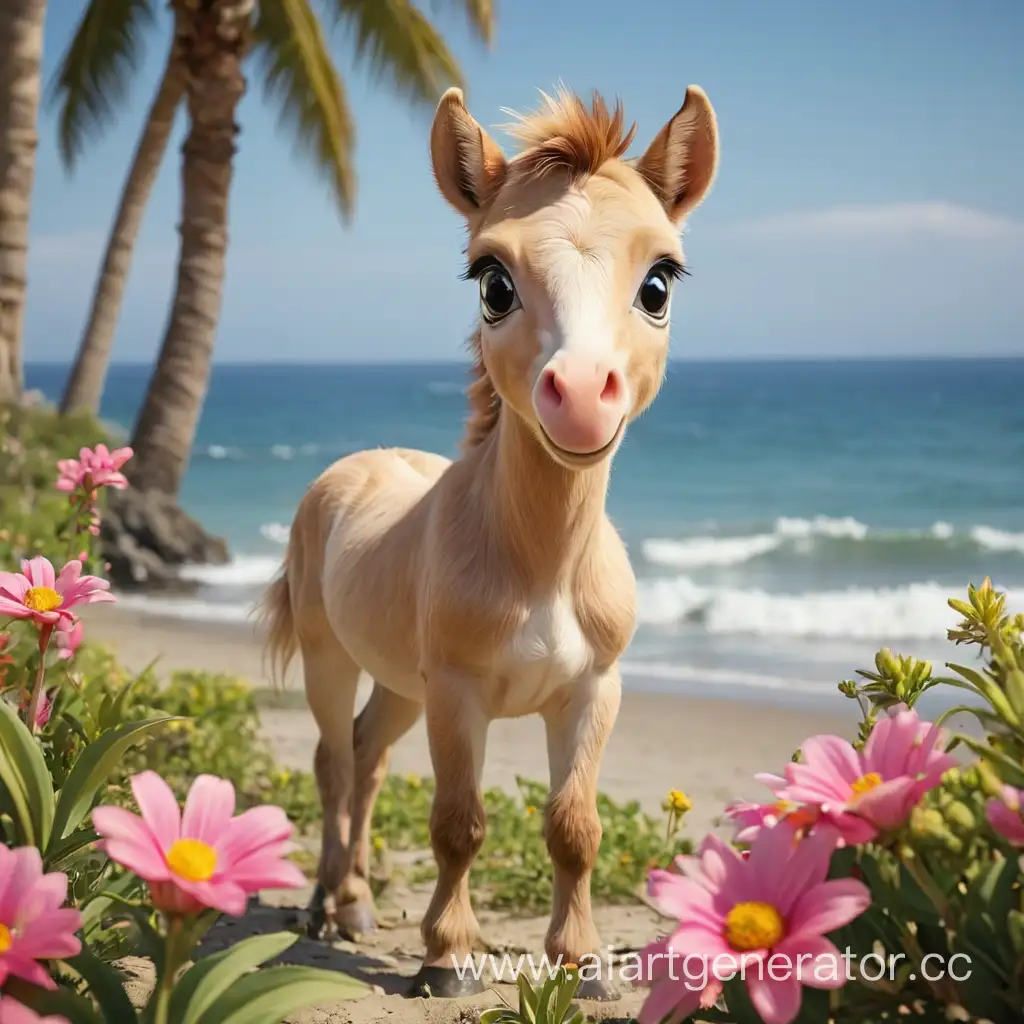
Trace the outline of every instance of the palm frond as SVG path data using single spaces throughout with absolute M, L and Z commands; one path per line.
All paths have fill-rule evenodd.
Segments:
M 324 0 L 335 12 L 338 21 L 354 33 L 357 60 L 366 63 L 374 77 L 386 81 L 396 93 L 416 104 L 433 104 L 447 87 L 453 85 L 464 86 L 463 77 L 457 62 L 437 30 L 416 5 L 408 0 Z
M 61 158 L 66 168 L 72 169 L 92 136 L 99 135 L 112 118 L 117 107 L 127 96 L 129 82 L 137 70 L 141 56 L 141 39 L 145 28 L 154 22 L 150 0 L 90 0 L 73 38 L 61 59 L 49 87 L 49 104 L 59 106 L 58 137 Z
M 485 44 L 490 45 L 493 41 L 496 18 L 496 5 L 495 0 L 448 0 L 448 4 L 456 4 L 464 9 L 465 14 L 474 32 Z
M 301 148 L 312 158 L 315 168 L 326 177 L 344 218 L 348 219 L 353 207 L 356 185 L 352 160 L 355 131 L 343 84 L 330 55 L 320 22 L 306 0 L 262 0 L 254 32 L 255 56 L 263 65 L 265 91 L 269 97 L 278 99 L 281 109 L 279 125 L 293 132 Z

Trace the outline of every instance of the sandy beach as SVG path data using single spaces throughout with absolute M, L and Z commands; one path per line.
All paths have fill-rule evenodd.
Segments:
M 857 722 L 856 705 L 837 703 L 839 714 L 781 706 L 627 690 L 602 767 L 600 787 L 616 800 L 635 799 L 655 813 L 669 788 L 685 789 L 695 805 L 687 823 L 695 836 L 707 830 L 728 801 L 742 797 L 759 798 L 766 792 L 752 777 L 756 771 L 779 771 L 806 737 L 825 731 L 853 738 Z M 90 637 L 112 647 L 127 666 L 138 671 L 157 658 L 161 674 L 181 668 L 232 673 L 257 688 L 270 688 L 269 676 L 263 671 L 260 638 L 252 626 L 199 623 L 155 617 L 129 609 L 105 606 L 87 617 Z M 491 723 L 483 785 L 514 789 L 516 775 L 542 780 L 548 775 L 543 724 L 533 716 Z M 290 767 L 309 768 L 317 736 L 314 722 L 301 701 L 301 675 L 296 663 L 285 683 L 290 695 L 285 707 L 264 709 L 261 724 L 279 760 Z M 432 774 L 423 718 L 393 751 L 392 771 Z

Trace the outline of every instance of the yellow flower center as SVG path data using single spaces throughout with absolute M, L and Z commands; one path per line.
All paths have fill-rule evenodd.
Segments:
M 4 954 L 10 950 L 13 944 L 13 936 L 11 930 L 5 925 L 0 922 L 0 954 Z
M 882 777 L 877 772 L 869 772 L 854 781 L 851 785 L 851 789 L 854 794 L 858 796 L 863 795 L 870 792 L 883 783 Z
M 784 815 L 788 812 L 794 809 L 796 805 L 789 801 L 785 800 L 780 800 L 773 804 L 771 808 L 776 815 Z
M 22 600 L 25 606 L 36 612 L 50 612 L 61 606 L 62 601 L 61 596 L 52 588 L 44 586 L 37 586 L 29 589 Z
M 753 901 L 736 904 L 728 913 L 725 920 L 725 937 L 732 949 L 743 952 L 774 947 L 782 938 L 784 933 L 784 923 L 781 915 L 775 907 L 766 903 Z
M 217 854 L 213 848 L 200 840 L 192 839 L 179 839 L 172 846 L 166 856 L 166 862 L 171 871 L 182 879 L 192 882 L 207 882 L 213 877 L 217 864 Z

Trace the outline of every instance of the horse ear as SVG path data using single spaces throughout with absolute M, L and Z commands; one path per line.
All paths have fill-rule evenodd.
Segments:
M 637 162 L 636 169 L 646 180 L 661 201 L 669 218 L 678 225 L 700 203 L 710 188 L 716 173 L 719 147 L 715 113 L 703 89 L 691 85 L 687 89 L 681 108 L 663 127 Z
M 469 113 L 465 105 L 462 90 L 450 87 L 441 98 L 434 119 L 431 132 L 431 154 L 435 178 L 445 199 L 463 216 L 472 216 L 494 195 L 504 178 L 507 162 L 500 148 Z

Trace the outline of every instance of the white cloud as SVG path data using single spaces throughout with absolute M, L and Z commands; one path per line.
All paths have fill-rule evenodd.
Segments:
M 841 206 L 821 210 L 772 215 L 732 225 L 725 229 L 726 233 L 747 238 L 819 240 L 939 238 L 972 242 L 1024 241 L 1024 222 L 1002 217 L 943 201 L 858 206 Z

